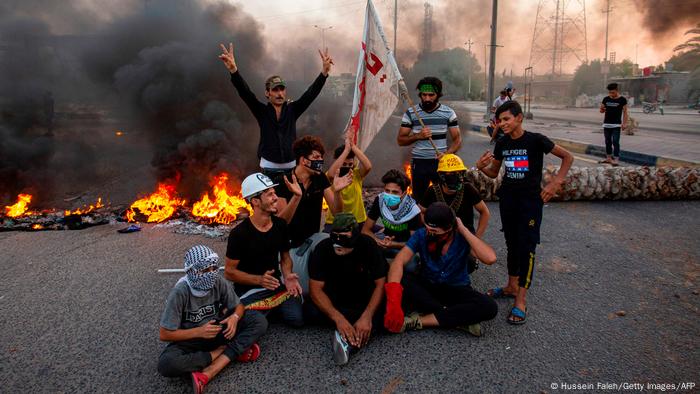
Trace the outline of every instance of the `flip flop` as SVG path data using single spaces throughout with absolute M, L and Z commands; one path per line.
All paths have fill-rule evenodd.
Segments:
M 517 307 L 513 306 L 507 320 L 508 323 L 514 325 L 521 325 L 525 323 L 526 321 L 526 312 Z M 515 320 L 513 319 L 514 317 L 519 319 L 521 320 Z
M 495 299 L 500 298 L 515 298 L 515 295 L 507 293 L 506 294 L 504 290 L 502 287 L 499 287 L 488 290 L 486 294 L 491 297 Z
M 260 355 L 261 351 L 260 346 L 256 343 L 254 343 L 251 347 L 238 356 L 236 360 L 239 362 L 252 362 L 256 360 L 257 360 Z

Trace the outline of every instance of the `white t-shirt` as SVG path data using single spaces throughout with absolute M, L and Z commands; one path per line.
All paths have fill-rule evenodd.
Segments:
M 492 106 L 497 110 L 502 104 L 508 101 L 510 101 L 510 98 L 507 96 L 504 97 L 506 98 L 501 98 L 500 94 L 494 101 Z M 491 118 L 493 120 L 495 120 L 495 113 L 492 113 Z

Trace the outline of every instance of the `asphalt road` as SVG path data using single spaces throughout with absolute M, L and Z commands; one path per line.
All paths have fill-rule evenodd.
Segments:
M 700 203 L 694 202 L 575 202 L 546 204 L 534 280 L 528 299 L 528 324 L 516 328 L 506 323 L 509 301 L 500 301 L 498 318 L 483 325 L 487 335 L 477 339 L 453 330 L 429 330 L 377 337 L 344 367 L 334 366 L 330 353 L 331 329 L 312 327 L 295 330 L 273 325 L 261 342 L 263 353 L 256 363 L 230 366 L 210 384 L 209 392 L 485 392 L 553 392 L 553 383 L 662 383 L 699 382 L 700 351 L 697 339 L 700 334 L 698 279 L 700 272 Z M 0 321 L 0 386 L 3 392 L 153 392 L 182 393 L 190 390 L 186 380 L 163 378 L 155 372 L 158 355 L 164 345 L 158 339 L 158 323 L 164 301 L 179 274 L 156 274 L 156 268 L 181 266 L 185 250 L 199 242 L 210 246 L 223 256 L 226 241 L 171 233 L 166 229 L 146 225 L 142 232 L 124 235 L 115 233 L 124 224 L 100 226 L 80 231 L 22 233 L 0 233 L 0 309 L 5 318 Z M 495 248 L 499 259 L 495 266 L 480 268 L 473 277 L 474 287 L 481 291 L 505 283 L 505 244 L 500 230 L 497 204 L 488 203 L 493 216 L 485 238 Z M 490 145 L 484 137 L 466 133 L 462 156 L 469 165 Z M 394 150 L 383 152 L 377 145 L 375 174 L 403 160 Z M 395 134 L 381 137 L 391 141 Z
M 547 204 L 533 287 L 529 294 L 528 324 L 516 328 L 505 323 L 509 301 L 500 301 L 498 318 L 483 325 L 487 335 L 478 339 L 454 330 L 430 330 L 378 337 L 343 367 L 333 366 L 330 354 L 331 329 L 321 328 L 290 329 L 273 325 L 261 342 L 263 353 L 256 363 L 230 366 L 210 385 L 210 392 L 378 392 L 388 387 L 400 392 L 552 392 L 551 383 L 642 382 L 697 382 L 700 357 L 697 340 L 700 330 L 698 285 L 700 206 L 697 202 L 603 202 Z M 0 233 L 1 264 L 0 306 L 5 317 L 0 323 L 0 385 L 4 392 L 188 392 L 186 380 L 161 378 L 156 371 L 157 356 L 164 345 L 158 341 L 158 321 L 166 295 L 179 274 L 156 274 L 156 268 L 180 266 L 185 250 L 196 243 L 205 243 L 224 255 L 225 241 L 175 234 L 146 225 L 142 232 L 124 235 L 115 233 L 120 226 L 107 225 L 80 231 L 26 233 Z M 504 241 L 500 232 L 497 206 L 489 202 L 493 217 L 485 239 L 496 248 L 499 259 L 495 266 L 480 268 L 473 277 L 475 288 L 482 291 L 503 283 L 506 276 Z
M 696 111 L 684 110 L 679 112 L 666 107 L 665 115 L 661 115 L 658 111 L 650 114 L 644 114 L 637 108 L 632 108 L 632 116 L 639 121 L 641 131 L 664 131 L 684 133 L 700 133 L 700 127 L 698 127 L 700 120 L 700 115 Z M 558 109 L 539 108 L 535 106 L 532 111 L 535 120 L 554 120 L 566 122 L 593 124 L 600 126 L 602 123 L 602 114 L 599 113 L 597 108 Z M 469 111 L 474 119 L 480 119 L 485 110 L 484 102 L 472 102 L 456 101 L 450 103 L 456 107 L 463 107 Z

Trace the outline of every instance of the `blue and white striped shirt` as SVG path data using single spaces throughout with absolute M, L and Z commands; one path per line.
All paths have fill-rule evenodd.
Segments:
M 458 122 L 456 114 L 451 108 L 443 104 L 438 104 L 438 107 L 431 112 L 425 112 L 419 104 L 418 107 L 418 114 L 421 118 L 427 127 L 431 129 L 433 142 L 442 154 L 447 150 L 447 133 L 449 128 L 458 127 Z M 429 140 L 418 140 L 414 145 L 412 152 L 412 157 L 416 159 L 436 159 L 435 151 Z M 420 133 L 422 127 L 411 106 L 405 113 L 402 118 L 402 127 L 410 127 L 412 133 L 416 134 Z

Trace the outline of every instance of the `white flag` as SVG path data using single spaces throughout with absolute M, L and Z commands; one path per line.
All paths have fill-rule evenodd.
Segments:
M 349 127 L 354 136 L 354 141 L 363 152 L 369 145 L 391 115 L 399 102 L 399 83 L 405 89 L 402 79 L 392 52 L 388 44 L 379 18 L 371 0 L 367 1 L 362 48 L 359 56 L 355 88 L 352 112 Z

